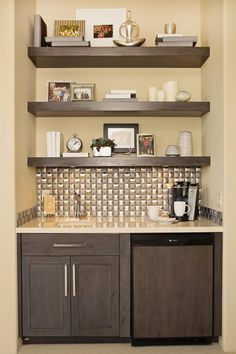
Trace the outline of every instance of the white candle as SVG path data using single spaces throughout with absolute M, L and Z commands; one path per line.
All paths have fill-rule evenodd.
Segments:
M 157 99 L 157 88 L 152 86 L 148 88 L 148 100 L 151 101 L 156 101 Z
M 157 90 L 157 101 L 165 101 L 165 91 L 163 90 Z
M 176 101 L 176 95 L 178 91 L 178 82 L 176 81 L 169 81 L 163 84 L 163 90 L 165 91 L 165 95 L 166 101 Z

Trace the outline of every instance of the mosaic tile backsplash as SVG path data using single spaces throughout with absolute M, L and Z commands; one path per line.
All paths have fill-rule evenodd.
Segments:
M 172 199 L 171 191 L 169 185 L 178 181 L 188 181 L 194 183 L 199 183 L 199 196 L 201 196 L 201 168 L 195 167 L 188 168 L 184 167 L 180 167 L 176 168 L 172 167 L 124 168 L 37 168 L 36 172 L 37 192 L 36 211 L 38 216 L 43 216 L 43 191 L 48 191 L 50 195 L 55 196 L 56 202 L 57 216 L 75 216 L 78 208 L 75 192 L 80 194 L 80 208 L 89 216 L 145 216 L 147 205 L 157 205 L 169 212 Z

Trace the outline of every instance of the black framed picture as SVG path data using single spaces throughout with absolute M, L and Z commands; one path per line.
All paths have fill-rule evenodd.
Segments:
M 154 156 L 155 154 L 155 136 L 152 134 L 137 134 L 137 156 Z
M 136 137 L 139 132 L 139 124 L 135 123 L 136 124 L 131 124 L 126 123 L 122 124 L 104 124 L 104 138 L 108 138 L 113 140 L 116 144 L 115 149 L 114 147 L 113 151 L 119 153 L 136 152 L 137 146 Z

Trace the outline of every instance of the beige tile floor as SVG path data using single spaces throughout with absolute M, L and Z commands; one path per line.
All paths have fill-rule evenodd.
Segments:
M 221 347 L 217 344 L 206 345 L 192 346 L 160 346 L 138 347 L 133 347 L 129 344 L 54 344 L 48 345 L 25 345 L 21 347 L 18 353 L 21 354 L 214 354 L 223 353 Z

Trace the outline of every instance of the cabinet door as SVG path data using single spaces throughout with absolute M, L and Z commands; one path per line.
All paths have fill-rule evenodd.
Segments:
M 70 257 L 30 257 L 26 256 L 22 258 L 22 297 L 23 319 L 23 336 L 67 336 L 71 334 L 70 323 L 70 295 L 69 291 L 70 285 Z
M 212 336 L 213 332 L 212 324 L 213 318 L 213 253 L 212 246 L 179 246 L 163 247 L 165 246 L 151 247 L 133 247 L 133 326 L 132 330 L 134 338 L 203 337 Z
M 72 257 L 72 334 L 75 336 L 119 336 L 119 257 L 115 256 L 82 256 L 80 257 Z

